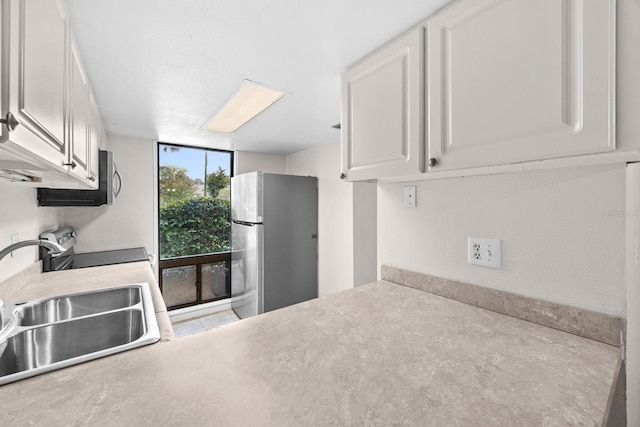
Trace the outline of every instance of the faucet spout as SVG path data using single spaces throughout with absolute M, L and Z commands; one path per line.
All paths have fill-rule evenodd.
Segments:
M 34 239 L 36 240 L 27 240 L 15 243 L 8 246 L 0 251 L 0 261 L 7 255 L 17 249 L 27 246 L 43 246 L 47 248 L 52 254 L 65 252 L 63 251 L 67 250 L 62 246 L 56 243 L 46 240 Z

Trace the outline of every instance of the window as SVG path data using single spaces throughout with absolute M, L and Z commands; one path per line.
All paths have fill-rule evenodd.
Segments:
M 233 152 L 162 143 L 158 143 L 159 254 L 160 287 L 168 309 L 175 309 L 230 297 L 230 251 L 231 247 L 230 196 L 230 179 L 232 175 Z

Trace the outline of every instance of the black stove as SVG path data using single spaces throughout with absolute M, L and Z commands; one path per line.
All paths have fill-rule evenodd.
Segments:
M 76 241 L 76 233 L 72 227 L 66 226 L 40 234 L 40 239 L 48 240 L 59 244 L 66 248 L 66 251 L 59 254 L 50 254 L 46 248 L 40 247 L 40 258 L 43 263 L 43 272 L 110 265 L 144 261 L 149 261 L 149 255 L 144 247 L 82 253 L 75 253 L 74 248 Z

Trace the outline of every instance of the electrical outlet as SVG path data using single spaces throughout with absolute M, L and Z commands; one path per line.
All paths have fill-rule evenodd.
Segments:
M 416 207 L 416 186 L 405 186 L 404 189 L 404 207 L 406 207 L 411 208 Z
M 501 267 L 501 240 L 497 239 L 493 239 L 472 237 L 468 237 L 468 263 L 471 264 L 483 266 L 500 269 Z
M 12 234 L 11 237 L 11 244 L 18 243 L 19 241 L 19 234 Z M 10 255 L 12 258 L 14 255 L 13 250 Z

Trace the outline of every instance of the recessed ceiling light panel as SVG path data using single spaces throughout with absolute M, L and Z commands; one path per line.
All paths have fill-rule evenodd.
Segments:
M 234 96 L 210 119 L 200 129 L 223 133 L 231 134 L 243 125 L 285 96 L 285 92 L 269 88 L 246 79 Z

